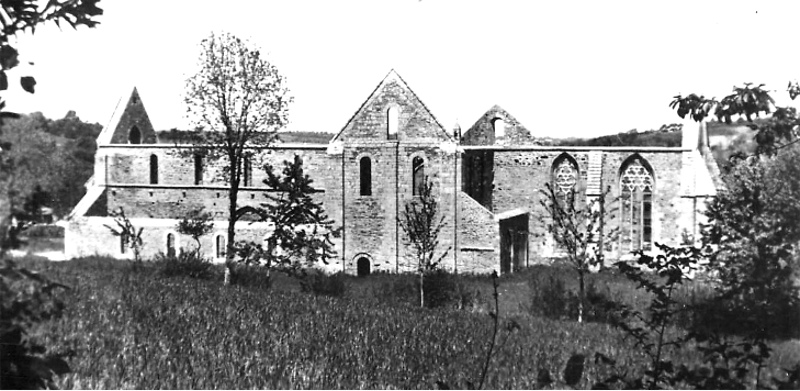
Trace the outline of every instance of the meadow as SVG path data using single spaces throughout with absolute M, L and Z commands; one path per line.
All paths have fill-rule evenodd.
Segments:
M 30 257 L 20 263 L 70 287 L 57 295 L 67 304 L 63 316 L 37 325 L 31 335 L 52 351 L 68 352 L 71 372 L 58 378 L 56 385 L 62 388 L 144 389 L 163 388 L 385 388 L 396 389 L 435 388 L 438 380 L 463 389 L 468 380 L 477 384 L 493 330 L 490 277 L 459 277 L 465 285 L 474 289 L 470 305 L 423 309 L 403 298 L 402 289 L 388 289 L 405 276 L 375 275 L 364 278 L 346 277 L 347 293 L 340 298 L 303 292 L 295 279 L 281 275 L 268 285 L 256 281 L 225 288 L 218 269 L 210 279 L 165 278 L 152 266 L 133 268 L 131 263 L 103 258 L 88 258 L 62 262 L 49 262 Z M 646 359 L 615 327 L 604 323 L 579 323 L 533 315 L 530 306 L 535 283 L 559 275 L 557 268 L 539 267 L 500 280 L 500 322 L 516 321 L 520 328 L 512 332 L 501 331 L 484 387 L 491 389 L 566 388 L 561 375 L 568 359 L 577 352 L 589 357 L 578 388 L 586 388 L 609 375 L 609 369 L 591 360 L 597 352 L 614 359 L 631 374 L 641 373 Z M 800 344 L 796 341 L 774 342 L 770 368 L 790 367 L 800 360 Z M 603 290 L 629 293 L 625 300 L 642 300 L 635 289 L 601 273 L 594 283 Z M 700 355 L 689 345 L 668 352 L 675 363 L 699 363 Z M 544 370 L 552 376 L 552 383 L 542 376 Z

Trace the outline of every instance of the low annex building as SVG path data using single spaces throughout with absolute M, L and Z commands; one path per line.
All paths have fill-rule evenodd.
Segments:
M 318 192 L 313 196 L 322 201 L 328 214 L 342 230 L 342 237 L 335 242 L 338 260 L 326 268 L 362 274 L 377 270 L 399 272 L 416 270 L 413 249 L 406 241 L 397 220 L 407 202 L 412 201 L 423 178 L 430 177 L 446 223 L 440 234 L 441 250 L 450 249 L 441 266 L 458 273 L 507 273 L 560 254 L 545 228 L 550 217 L 540 201 L 546 183 L 552 184 L 559 193 L 575 189 L 581 202 L 587 202 L 609 189 L 608 199 L 619 204 L 602 225 L 605 231 L 619 230 L 618 238 L 604 245 L 610 258 L 618 258 L 638 249 L 650 250 L 655 242 L 676 245 L 697 234 L 706 200 L 720 188 L 719 172 L 708 147 L 708 137 L 703 124 L 696 129 L 683 129 L 683 147 L 557 147 L 537 145 L 535 137 L 509 113 L 496 105 L 485 113 L 465 132 L 445 129 L 396 72 L 391 70 L 339 132 L 326 144 L 274 144 L 268 147 L 252 146 L 249 167 L 259 167 L 264 163 L 278 165 L 299 155 Z M 113 224 L 108 212 L 122 208 L 136 227 L 143 227 L 144 257 L 195 245 L 191 239 L 176 232 L 176 223 L 190 211 L 201 207 L 215 216 L 214 232 L 200 239 L 206 255 L 222 262 L 226 243 L 227 190 L 217 164 L 191 152 L 192 145 L 160 144 L 136 88 L 126 102 L 121 101 L 110 122 L 98 136 L 94 175 L 87 183 L 87 193 L 68 218 L 65 241 L 67 258 L 99 254 L 128 259 L 133 256 L 105 226 Z M 265 203 L 264 171 L 247 168 L 239 195 L 240 206 Z M 238 222 L 237 240 L 261 241 L 270 232 L 266 223 Z

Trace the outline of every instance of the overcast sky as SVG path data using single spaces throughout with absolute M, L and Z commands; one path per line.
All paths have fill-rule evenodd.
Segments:
M 643 131 L 680 120 L 668 105 L 674 95 L 693 92 L 721 98 L 743 82 L 765 83 L 785 105 L 787 83 L 800 77 L 797 19 L 800 2 L 624 2 L 396 0 L 392 1 L 242 1 L 101 0 L 103 11 L 98 28 L 60 31 L 53 25 L 37 30 L 35 35 L 19 37 L 18 44 L 23 59 L 36 65 L 15 71 L 17 77 L 30 72 L 38 80 L 36 95 L 24 94 L 17 85 L 6 95 L 10 109 L 22 112 L 42 111 L 48 117 L 59 118 L 74 109 L 82 119 L 106 125 L 120 96 L 137 86 L 156 129 L 189 128 L 183 103 L 184 80 L 195 70 L 200 41 L 212 31 L 230 31 L 257 44 L 287 78 L 295 102 L 290 108 L 289 130 L 337 132 L 390 70 L 394 67 L 445 127 L 451 129 L 457 121 L 465 130 L 494 104 L 500 104 L 537 136 L 563 137 L 610 134 L 635 128 Z

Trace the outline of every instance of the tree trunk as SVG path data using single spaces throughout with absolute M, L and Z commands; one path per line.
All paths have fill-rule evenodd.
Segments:
M 11 226 L 11 210 L 10 197 L 8 197 L 7 187 L 7 183 L 3 182 L 0 188 L 0 259 L 4 256 L 9 246 L 9 230 Z
M 225 272 L 224 285 L 230 285 L 234 282 L 232 280 L 234 256 L 235 230 L 235 224 L 237 219 L 236 211 L 237 213 L 238 185 L 238 180 L 236 180 L 236 166 L 235 161 L 230 161 L 232 174 L 230 179 L 229 200 L 229 213 L 227 235 L 227 246 L 225 266 L 226 266 Z
M 579 291 L 578 314 L 578 323 L 582 323 L 583 321 L 584 306 L 585 296 L 584 271 L 580 268 L 578 272 L 579 276 Z
M 420 281 L 420 304 L 421 308 L 424 308 L 424 284 L 423 286 L 424 280 L 424 274 L 421 270 L 419 277 Z

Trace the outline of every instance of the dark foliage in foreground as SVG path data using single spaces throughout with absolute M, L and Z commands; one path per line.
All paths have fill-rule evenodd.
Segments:
M 64 359 L 65 353 L 54 353 L 40 342 L 29 339 L 29 332 L 36 323 L 60 316 L 64 308 L 63 302 L 57 298 L 58 291 L 66 287 L 49 280 L 39 274 L 20 267 L 9 259 L 0 260 L 0 389 L 20 389 L 51 388 L 55 387 L 54 376 L 67 373 L 70 369 Z

